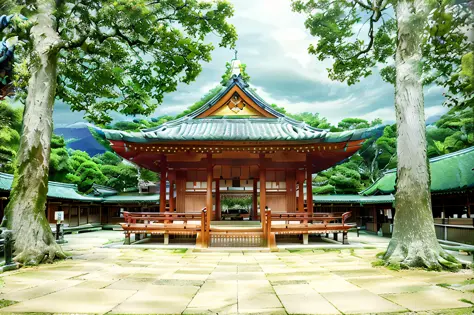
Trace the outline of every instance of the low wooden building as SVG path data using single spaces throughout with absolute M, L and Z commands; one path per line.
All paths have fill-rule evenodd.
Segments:
M 360 229 L 376 233 L 381 230 L 384 235 L 389 235 L 391 232 L 391 226 L 393 223 L 393 218 L 395 213 L 394 202 L 394 195 L 384 195 L 366 196 L 360 195 L 313 195 L 314 209 L 315 213 L 319 212 L 326 213 L 341 213 L 350 211 L 352 215 L 348 222 L 355 222 Z
M 54 215 L 56 211 L 64 211 L 64 224 L 69 227 L 74 227 L 86 225 L 102 225 L 117 224 L 123 221 L 123 217 L 121 213 L 126 210 L 139 211 L 154 211 L 158 209 L 159 195 L 153 194 L 146 194 L 130 193 L 122 194 L 109 187 L 94 185 L 92 195 L 84 195 L 79 193 L 76 185 L 49 181 L 46 207 L 45 214 L 48 220 L 52 224 L 56 222 Z M 5 208 L 7 204 L 13 180 L 12 174 L 0 173 L 0 214 L 3 218 Z
M 466 149 L 434 158 L 430 159 L 432 206 L 436 232 L 439 239 L 474 244 L 474 146 Z M 388 171 L 372 185 L 361 193 L 363 196 L 381 196 L 389 194 L 395 194 L 396 169 Z

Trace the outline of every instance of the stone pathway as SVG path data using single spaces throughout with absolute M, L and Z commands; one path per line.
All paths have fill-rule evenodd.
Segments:
M 465 270 L 459 273 L 429 272 L 416 270 L 404 271 L 393 271 L 370 265 L 379 249 L 329 250 L 296 250 L 273 253 L 265 252 L 196 252 L 184 249 L 169 250 L 157 249 L 120 249 L 102 247 L 105 243 L 122 238 L 121 232 L 102 231 L 68 236 L 69 243 L 63 247 L 73 255 L 73 259 L 47 265 L 0 274 L 0 313 L 34 313 L 154 314 L 373 314 L 405 312 L 411 314 L 474 314 L 474 276 L 472 270 Z

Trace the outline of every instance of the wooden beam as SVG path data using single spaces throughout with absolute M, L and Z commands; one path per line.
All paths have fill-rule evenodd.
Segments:
M 286 184 L 286 212 L 296 212 L 297 205 L 296 202 L 296 173 L 294 169 L 287 169 L 286 172 L 285 176 Z
M 160 164 L 160 212 L 165 212 L 166 210 L 166 173 L 167 169 L 166 160 L 166 155 L 162 154 L 164 155 L 161 155 Z
M 176 208 L 177 212 L 181 213 L 185 212 L 185 208 L 186 202 L 185 204 L 186 194 L 186 171 L 177 171 L 176 174 L 177 179 L 176 180 Z
M 103 207 L 101 203 L 99 206 L 99 221 L 101 225 L 102 223 L 102 213 L 103 209 L 102 211 Z M 108 217 L 107 219 L 107 224 L 108 222 Z
M 307 210 L 308 214 L 312 214 L 313 212 L 313 200 L 312 181 L 312 177 L 313 169 L 312 158 L 310 154 L 307 155 L 306 165 L 307 177 L 307 181 L 306 186 L 307 184 Z
M 298 212 L 304 212 L 304 184 L 305 176 L 304 171 L 299 170 L 297 173 L 298 188 L 299 192 L 298 203 Z
M 265 220 L 266 198 L 266 174 L 265 163 L 264 159 L 265 155 L 261 153 L 260 158 L 260 167 L 259 171 L 260 183 L 260 218 L 264 231 L 264 235 L 266 235 L 265 232 Z
M 207 184 L 206 197 L 207 219 L 208 228 L 210 227 L 210 223 L 212 219 L 213 206 L 212 197 L 213 172 L 212 158 L 212 154 L 210 152 L 207 156 Z
M 170 180 L 169 198 L 169 203 L 170 207 L 169 211 L 172 212 L 174 212 L 175 208 L 174 189 L 175 180 Z
M 466 197 L 467 213 L 467 217 L 470 218 L 471 216 L 471 205 L 469 197 L 469 195 L 466 191 Z
M 220 179 L 216 179 L 215 182 L 216 190 L 215 194 L 216 202 L 215 200 L 216 208 L 216 220 L 220 221 L 221 219 L 221 208 L 220 189 Z
M 192 170 L 207 169 L 207 161 L 192 162 L 188 162 L 182 161 L 183 162 L 176 161 L 178 162 L 168 162 L 168 167 L 171 169 L 181 169 Z M 283 170 L 290 168 L 294 168 L 295 169 L 303 167 L 304 163 L 300 162 L 272 162 L 271 159 L 266 159 L 266 169 L 270 169 Z M 231 166 L 251 166 L 260 164 L 260 160 L 254 160 L 250 159 L 246 160 L 218 160 L 214 159 L 214 165 Z
M 253 196 L 252 203 L 253 201 L 252 213 L 252 217 L 251 215 L 252 220 L 257 220 L 258 218 L 257 207 L 258 209 L 258 180 L 259 179 L 255 178 L 253 180 Z

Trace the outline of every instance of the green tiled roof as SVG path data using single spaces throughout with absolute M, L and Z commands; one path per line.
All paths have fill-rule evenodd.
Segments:
M 313 203 L 345 203 L 371 204 L 375 204 L 394 203 L 394 196 L 392 195 L 363 196 L 359 195 L 313 195 Z
M 135 132 L 129 132 L 106 129 L 95 129 L 99 134 L 110 140 L 143 143 L 159 141 L 216 141 L 220 140 L 229 141 L 270 141 L 281 140 L 285 141 L 312 140 L 316 142 L 340 142 L 366 139 L 376 134 L 382 134 L 383 126 L 373 128 L 353 130 L 342 132 L 332 132 L 322 129 L 314 128 L 303 122 L 292 119 L 276 111 L 243 82 L 241 77 L 234 76 L 229 82 L 218 94 L 197 110 L 181 118 L 167 122 L 160 126 Z M 277 118 L 249 118 L 231 119 L 224 117 L 217 117 L 196 118 L 210 108 L 235 86 L 238 87 L 261 108 Z
M 104 204 L 105 203 L 158 203 L 160 198 L 160 194 L 146 195 L 139 195 L 123 194 L 125 195 L 106 196 L 102 198 Z
M 174 124 L 168 123 L 152 130 L 145 130 L 137 132 L 127 132 L 115 130 L 102 130 L 108 140 L 119 140 L 138 143 L 143 143 L 157 141 L 213 141 L 211 140 L 241 141 L 314 140 L 321 142 L 340 142 L 352 140 L 358 140 L 370 137 L 372 133 L 377 132 L 378 128 L 364 129 L 341 132 L 328 132 L 324 130 L 319 130 L 310 127 L 304 123 L 294 123 L 285 118 L 233 119 L 190 119 Z
M 48 181 L 48 192 L 47 196 L 51 198 L 57 198 L 74 200 L 81 201 L 88 201 L 92 202 L 94 201 L 99 202 L 103 199 L 97 197 L 85 196 L 78 193 L 77 189 L 77 185 L 64 183 Z M 6 191 L 10 191 L 13 181 L 13 175 L 4 173 L 0 173 L 0 190 Z
M 114 189 L 110 187 L 96 184 L 93 184 L 93 195 L 98 196 L 108 196 L 115 195 L 118 193 L 117 190 Z
M 466 149 L 434 158 L 430 159 L 431 185 L 431 191 L 435 192 L 454 191 L 474 188 L 474 146 Z M 364 195 L 395 193 L 396 168 L 387 172 L 372 185 L 360 193 Z
M 155 203 L 159 202 L 159 194 L 148 195 L 130 194 L 126 194 L 118 195 L 116 190 L 107 186 L 95 185 L 94 187 L 106 193 L 104 195 L 96 197 L 88 195 L 81 195 L 77 189 L 77 185 L 50 181 L 48 183 L 48 192 L 47 196 L 51 198 L 58 198 L 65 199 L 88 202 L 119 203 Z M 13 178 L 12 174 L 0 173 L 0 191 L 10 191 L 12 186 Z M 113 191 L 115 195 L 110 195 Z

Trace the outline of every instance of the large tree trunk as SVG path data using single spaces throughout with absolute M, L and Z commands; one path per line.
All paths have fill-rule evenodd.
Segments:
M 431 206 L 430 179 L 426 148 L 426 137 L 423 93 L 420 62 L 422 54 L 422 34 L 427 22 L 427 9 L 424 0 L 411 1 L 407 0 L 399 0 L 396 9 L 396 13 L 398 25 L 398 38 L 396 58 L 396 83 L 395 102 L 397 129 L 397 155 L 398 159 L 397 174 L 397 189 L 395 197 L 396 212 L 394 220 L 394 226 L 393 235 L 384 258 L 388 264 L 404 267 L 421 267 L 430 269 L 455 268 L 459 266 L 453 257 L 445 253 L 438 243 L 434 228 Z
M 45 206 L 48 187 L 48 177 L 52 128 L 52 115 L 57 83 L 57 54 L 59 39 L 55 26 L 53 15 L 55 4 L 55 0 L 39 0 L 38 5 L 38 12 L 32 19 L 36 24 L 31 30 L 31 37 L 33 48 L 30 67 L 31 71 L 31 77 L 28 84 L 28 90 L 23 121 L 23 127 L 17 161 L 13 186 L 10 196 L 10 201 L 6 209 L 6 225 L 13 230 L 15 256 L 15 260 L 21 263 L 30 265 L 52 260 L 56 257 L 62 258 L 66 256 L 56 243 L 45 215 Z

